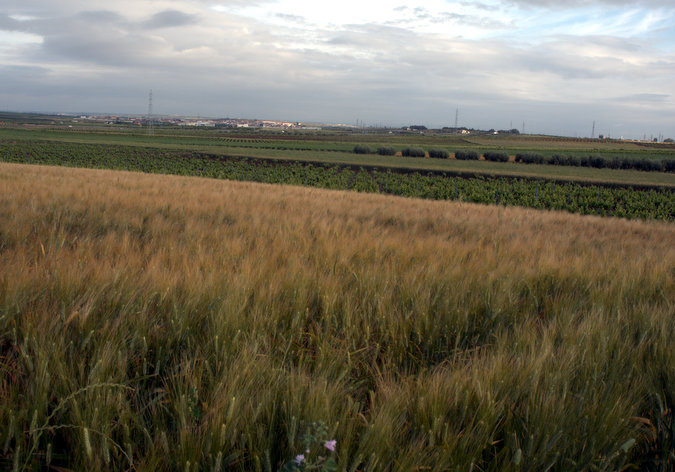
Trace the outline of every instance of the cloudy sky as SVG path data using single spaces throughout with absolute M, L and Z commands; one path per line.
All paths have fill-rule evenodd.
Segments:
M 385 1 L 351 0 L 332 1 L 278 0 L 3 0 L 0 9 L 0 110 L 61 112 L 147 113 L 149 89 L 153 89 L 153 110 L 158 114 L 253 118 L 397 126 L 419 123 L 430 127 L 453 126 L 458 108 L 460 126 L 488 129 L 523 128 L 528 132 L 590 137 L 594 120 L 597 133 L 616 137 L 675 136 L 675 2 L 671 0 L 427 0 Z

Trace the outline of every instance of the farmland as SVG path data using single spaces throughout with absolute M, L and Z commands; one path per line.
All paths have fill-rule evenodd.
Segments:
M 669 146 L 590 140 L 557 140 L 544 137 L 368 134 L 328 132 L 296 133 L 160 128 L 153 137 L 131 128 L 50 126 L 40 123 L 0 128 L 0 470 L 77 470 L 294 471 L 299 453 L 321 470 L 378 471 L 672 470 L 675 465 L 675 355 L 671 345 L 675 332 L 675 174 L 667 170 L 675 155 Z
M 672 470 L 675 435 L 674 400 L 675 229 L 671 223 L 596 217 L 502 206 L 427 200 L 333 190 L 169 175 L 0 163 L 0 418 L 0 468 L 32 471 L 50 465 L 73 470 L 277 470 L 305 451 L 307 432 L 314 434 L 307 458 L 341 470 L 535 470 Z
M 0 161 L 8 162 L 102 168 L 312 186 L 333 189 L 347 189 L 412 197 L 522 206 L 610 216 L 671 220 L 675 219 L 675 173 L 667 171 L 675 161 L 672 151 L 668 146 L 647 147 L 624 143 L 621 157 L 615 154 L 616 143 L 585 143 L 602 149 L 585 151 L 592 156 L 576 157 L 579 142 L 571 141 L 566 149 L 558 142 L 549 143 L 541 137 L 537 142 L 522 136 L 517 142 L 510 138 L 472 138 L 475 142 L 456 136 L 347 135 L 336 133 L 315 133 L 288 135 L 269 133 L 257 136 L 235 132 L 194 130 L 194 134 L 186 134 L 185 130 L 162 131 L 158 136 L 142 135 L 127 129 L 112 131 L 34 127 L 25 128 L 0 128 Z M 532 149 L 548 144 L 548 151 L 536 151 L 539 158 L 556 148 L 565 155 L 555 154 L 556 162 L 576 162 L 577 166 L 532 164 L 471 160 L 405 157 L 375 154 L 377 142 L 387 142 L 394 153 L 404 154 L 412 149 L 449 156 L 448 147 L 459 156 L 466 147 L 480 145 L 485 157 L 534 155 Z M 653 173 L 633 169 L 603 168 L 605 163 L 633 165 L 647 161 L 661 170 Z M 522 145 L 527 155 L 508 147 L 514 144 Z M 353 143 L 371 139 L 371 145 Z M 355 153 L 353 149 L 367 149 L 366 153 Z M 488 142 L 500 144 L 487 147 Z

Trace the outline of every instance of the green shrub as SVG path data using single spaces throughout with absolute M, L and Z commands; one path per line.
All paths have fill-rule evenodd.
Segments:
M 516 162 L 521 162 L 527 164 L 541 164 L 545 161 L 543 155 L 537 153 L 531 152 L 525 152 L 521 153 L 516 153 Z
M 353 152 L 357 154 L 369 154 L 371 151 L 369 145 L 358 144 L 354 146 Z
M 620 160 L 621 165 L 620 169 L 633 169 L 637 168 L 638 164 L 638 162 L 637 164 L 638 159 L 629 157 L 625 157 Z
M 509 156 L 506 152 L 502 151 L 486 151 L 483 155 L 486 160 L 496 162 L 508 162 L 509 160 Z
M 607 168 L 614 169 L 620 169 L 622 165 L 622 161 L 617 157 L 613 157 L 615 158 L 605 160 L 605 165 Z
M 591 156 L 590 159 L 590 166 L 596 168 L 604 168 L 606 167 L 606 163 L 604 158 L 600 156 Z
M 445 159 L 449 158 L 449 153 L 447 150 L 443 149 L 431 149 L 427 152 L 429 152 L 429 157 L 434 158 L 438 158 Z
M 570 155 L 566 156 L 565 161 L 566 165 L 571 166 L 579 167 L 581 165 L 579 157 L 574 155 Z
M 543 162 L 550 165 L 566 165 L 566 163 L 567 157 L 563 155 L 557 154 L 553 155 L 543 159 Z
M 403 156 L 410 157 L 424 157 L 426 156 L 426 152 L 421 148 L 412 148 L 408 147 L 404 149 L 403 148 L 402 154 Z
M 476 151 L 470 150 L 459 150 L 454 153 L 455 154 L 455 158 L 459 160 L 477 160 L 479 159 L 479 155 Z
M 662 171 L 663 169 L 662 162 L 657 160 L 647 159 L 637 159 L 635 169 L 642 171 Z
M 394 147 L 390 146 L 381 146 L 377 148 L 377 154 L 382 155 L 391 156 L 396 154 L 396 150 Z

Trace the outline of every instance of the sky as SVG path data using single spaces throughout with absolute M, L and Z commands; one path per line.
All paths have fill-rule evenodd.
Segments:
M 675 137 L 675 0 L 428 0 L 384 1 L 350 0 L 314 2 L 297 0 L 3 0 L 0 9 L 0 110 L 79 113 L 146 114 L 152 89 L 154 114 L 391 126 L 424 125 L 428 127 L 459 126 L 481 129 L 518 129 L 523 132 L 585 137 L 593 133 L 619 138 Z

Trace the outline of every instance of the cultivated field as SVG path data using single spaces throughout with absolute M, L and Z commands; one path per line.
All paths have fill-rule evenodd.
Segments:
M 675 226 L 671 223 L 634 221 L 531 210 L 282 186 L 113 171 L 0 164 L 0 469 L 37 470 L 49 462 L 63 470 L 277 470 L 300 454 L 328 469 L 359 471 L 392 470 L 530 470 L 672 470 L 675 465 L 675 349 Z M 335 438 L 334 452 L 325 445 Z
M 574 213 L 631 218 L 658 219 L 665 221 L 675 221 L 675 174 L 659 171 L 652 172 L 618 169 L 580 168 L 584 179 L 556 178 L 556 173 L 547 168 L 559 166 L 498 162 L 474 161 L 476 172 L 453 171 L 447 167 L 442 171 L 426 171 L 414 167 L 426 161 L 466 162 L 461 160 L 396 158 L 400 161 L 415 161 L 404 167 L 389 167 L 383 162 L 366 166 L 362 155 L 353 153 L 354 165 L 340 164 L 334 161 L 314 162 L 276 158 L 261 159 L 126 145 L 95 144 L 55 141 L 21 141 L 0 139 L 0 162 L 134 171 L 282 184 L 299 185 L 338 190 L 350 190 L 410 197 L 569 211 Z M 520 173 L 532 167 L 540 167 L 547 178 L 535 178 Z M 597 171 L 596 178 L 617 178 L 617 182 L 588 180 L 592 171 Z M 492 176 L 487 168 L 489 164 L 505 167 Z M 523 159 L 538 160 L 542 156 L 533 154 L 519 154 Z M 649 175 L 648 185 L 640 185 L 643 175 Z M 493 153 L 492 157 L 507 157 L 505 153 Z
M 430 159 L 400 156 L 402 150 L 411 147 L 428 151 L 434 148 L 446 150 L 450 153 L 465 150 L 506 152 L 513 160 L 517 153 L 532 152 L 548 156 L 559 153 L 566 156 L 629 159 L 675 162 L 675 145 L 659 143 L 636 143 L 536 136 L 481 136 L 465 137 L 449 134 L 414 134 L 311 132 L 290 132 L 286 134 L 266 130 L 178 129 L 174 128 L 158 129 L 155 136 L 148 136 L 144 129 L 123 127 L 81 127 L 75 128 L 40 126 L 0 126 L 0 143 L 38 143 L 42 142 L 102 145 L 113 147 L 122 146 L 139 150 L 146 148 L 203 153 L 213 155 L 330 164 L 362 165 L 389 168 L 413 169 L 421 172 L 434 171 L 562 180 L 566 181 L 675 187 L 675 174 L 671 172 L 648 172 L 602 168 L 493 162 L 449 159 Z M 389 156 L 375 154 L 378 146 L 393 147 L 398 155 Z M 372 151 L 368 154 L 354 154 L 353 149 L 360 144 L 368 145 Z

